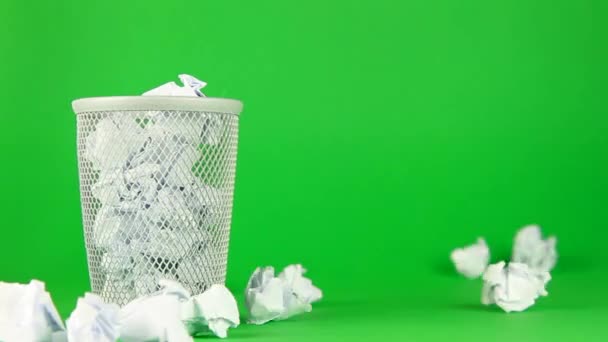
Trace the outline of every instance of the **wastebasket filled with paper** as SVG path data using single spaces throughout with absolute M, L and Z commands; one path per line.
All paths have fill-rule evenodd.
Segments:
M 236 100 L 205 97 L 199 90 L 206 84 L 188 75 L 180 75 L 184 87 L 171 82 L 138 96 L 85 98 L 73 101 L 73 108 L 77 115 L 77 140 L 81 199 L 85 240 L 92 290 L 107 301 L 122 305 L 136 297 L 156 291 L 160 279 L 177 280 L 194 294 L 200 293 L 213 284 L 223 284 L 225 280 L 234 185 L 239 115 L 243 104 Z

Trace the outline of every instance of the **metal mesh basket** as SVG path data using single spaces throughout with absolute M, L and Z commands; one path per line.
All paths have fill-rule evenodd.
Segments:
M 92 290 L 107 301 L 122 305 L 136 297 L 156 291 L 159 279 L 176 279 L 196 295 L 211 285 L 225 281 L 229 237 L 233 198 L 238 128 L 238 115 L 242 107 L 239 101 L 206 98 L 145 97 L 84 98 L 73 103 L 77 115 L 79 172 L 84 231 Z

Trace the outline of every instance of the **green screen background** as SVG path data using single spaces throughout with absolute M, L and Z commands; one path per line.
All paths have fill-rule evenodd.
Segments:
M 0 2 L 0 141 L 2 166 L 0 170 L 0 280 L 9 281 L 44 280 L 62 314 L 67 317 L 79 295 L 89 288 L 81 221 L 76 157 L 75 120 L 69 103 L 75 98 L 108 95 L 136 95 L 187 72 L 208 82 L 207 95 L 240 99 L 246 105 L 240 121 L 239 154 L 227 285 L 240 297 L 255 266 L 303 263 L 326 297 L 310 314 L 260 327 L 244 326 L 230 332 L 233 340 L 462 340 L 608 339 L 608 315 L 606 249 L 608 210 L 608 153 L 606 3 L 601 1 L 319 1 L 6 1 Z M 558 236 L 560 259 L 548 289 L 551 294 L 525 313 L 507 314 L 479 305 L 481 283 L 456 276 L 448 259 L 450 250 L 484 236 L 490 245 L 493 261 L 509 258 L 514 231 L 528 223 L 540 223 L 546 233 Z

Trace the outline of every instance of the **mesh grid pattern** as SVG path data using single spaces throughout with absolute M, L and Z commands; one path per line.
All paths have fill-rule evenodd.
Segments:
M 230 225 L 231 221 L 238 128 L 238 116 L 231 114 L 184 111 L 103 111 L 77 114 L 79 172 L 84 231 L 92 291 L 101 295 L 104 300 L 122 305 L 136 297 L 156 291 L 159 279 L 177 279 L 194 294 L 200 293 L 213 284 L 225 282 Z

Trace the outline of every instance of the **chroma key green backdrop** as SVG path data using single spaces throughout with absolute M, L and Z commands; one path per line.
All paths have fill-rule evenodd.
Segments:
M 256 266 L 302 263 L 326 296 L 309 314 L 259 327 L 244 325 L 230 332 L 230 340 L 288 340 L 292 341 L 379 340 L 608 340 L 607 254 L 608 214 L 608 116 L 606 93 L 608 77 L 607 4 L 601 1 L 520 0 L 510 1 L 452 0 L 370 1 L 115 1 L 4 1 L 0 2 L 0 225 L 0 280 L 26 282 L 33 278 L 44 280 L 62 314 L 67 318 L 78 296 L 89 289 L 78 189 L 75 120 L 70 104 L 74 98 L 109 95 L 135 95 L 177 77 L 178 73 L 190 73 L 208 82 L 207 95 L 241 99 L 245 105 L 241 120 L 235 199 L 227 284 L 241 300 L 248 276 Z M 508 314 L 479 305 L 481 282 L 456 276 L 448 259 L 450 250 L 484 236 L 490 245 L 493 261 L 508 259 L 515 230 L 528 223 L 540 223 L 546 233 L 558 236 L 560 259 L 548 289 L 550 294 L 525 313 Z

